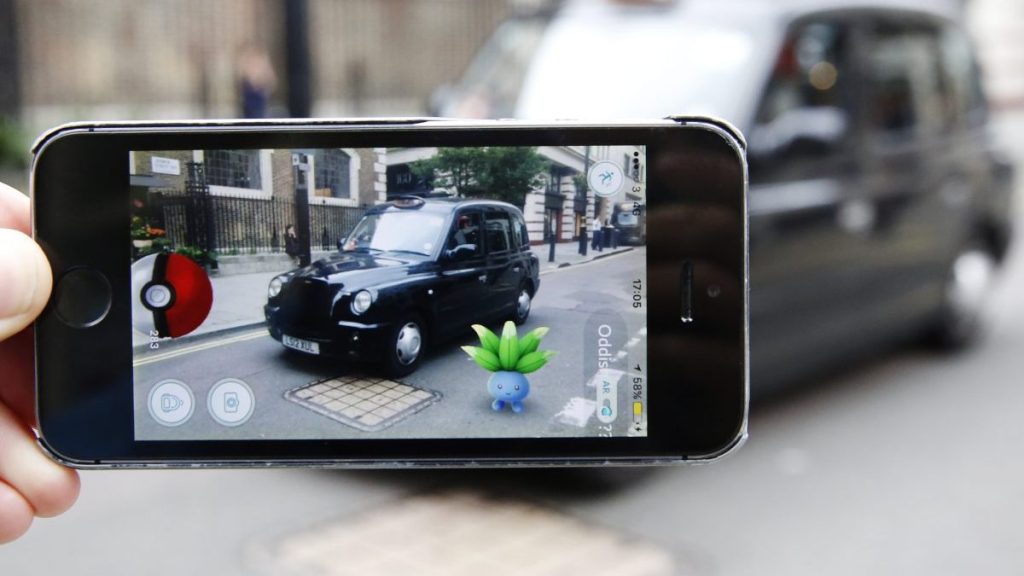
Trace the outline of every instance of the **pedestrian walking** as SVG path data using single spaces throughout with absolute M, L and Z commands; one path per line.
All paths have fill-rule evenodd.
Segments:
M 285 252 L 293 261 L 296 266 L 300 265 L 300 252 L 299 239 L 297 236 L 294 226 L 290 224 L 286 226 L 285 237 Z
M 277 79 L 267 52 L 254 44 L 247 44 L 240 50 L 238 62 L 239 86 L 241 110 L 243 118 L 266 118 L 268 114 L 268 107 L 269 97 L 276 87 Z
M 601 252 L 602 240 L 602 224 L 599 217 L 596 213 L 592 225 L 592 248 Z

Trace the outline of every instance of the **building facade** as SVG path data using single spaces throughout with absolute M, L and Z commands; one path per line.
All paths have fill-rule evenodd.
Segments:
M 140 217 L 132 240 L 148 240 L 145 230 L 157 229 L 166 249 L 180 249 L 184 246 L 216 254 L 218 258 L 284 252 L 286 228 L 308 222 L 308 230 L 298 230 L 299 236 L 315 250 L 332 250 L 355 226 L 366 207 L 386 200 L 386 150 L 382 148 L 365 149 L 331 148 L 302 150 L 281 149 L 150 151 L 131 152 L 129 156 L 130 187 L 134 213 Z
M 532 244 L 541 244 L 554 238 L 556 242 L 568 242 L 578 240 L 585 227 L 590 235 L 595 216 L 605 224 L 611 219 L 614 204 L 630 201 L 645 202 L 644 189 L 646 169 L 643 146 L 541 146 L 535 150 L 545 161 L 547 168 L 539 177 L 540 184 L 525 195 L 522 208 Z M 440 193 L 458 196 L 460 192 L 456 189 L 434 188 L 416 177 L 411 167 L 413 163 L 434 157 L 438 152 L 438 148 L 398 148 L 388 150 L 387 159 L 388 194 L 417 194 Z M 623 181 L 617 192 L 609 197 L 598 197 L 590 190 L 585 176 L 588 168 L 602 161 L 611 162 L 622 169 Z M 640 184 L 641 193 L 632 192 Z

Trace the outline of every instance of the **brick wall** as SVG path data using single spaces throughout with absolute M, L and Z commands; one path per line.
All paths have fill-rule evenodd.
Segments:
M 271 163 L 273 175 L 273 194 L 275 198 L 294 198 L 294 175 L 292 167 L 292 154 L 291 150 L 274 150 L 271 157 Z
M 133 164 L 130 173 L 135 174 L 153 174 L 152 167 L 152 157 L 155 156 L 177 160 L 180 167 L 180 175 L 154 174 L 154 175 L 170 184 L 170 187 L 176 190 L 183 191 L 188 172 L 186 163 L 192 161 L 193 157 L 192 151 L 161 151 L 157 152 L 149 151 L 137 151 L 132 153 Z

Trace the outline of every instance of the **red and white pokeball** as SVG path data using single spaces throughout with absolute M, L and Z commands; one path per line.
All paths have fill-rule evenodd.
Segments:
M 132 321 L 135 329 L 145 334 L 161 338 L 175 338 L 188 334 L 200 326 L 208 315 L 212 306 L 213 294 L 211 283 L 204 269 L 188 257 L 178 254 L 157 253 L 145 257 L 132 264 Z

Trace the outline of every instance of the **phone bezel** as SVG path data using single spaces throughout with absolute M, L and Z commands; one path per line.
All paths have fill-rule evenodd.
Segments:
M 714 458 L 737 446 L 746 435 L 748 385 L 746 168 L 742 141 L 727 124 L 704 119 L 679 118 L 648 123 L 615 124 L 433 121 L 429 120 L 281 122 L 228 122 L 67 126 L 46 135 L 37 146 L 32 178 L 34 235 L 51 259 L 56 280 L 73 267 L 87 266 L 102 272 L 112 284 L 113 300 L 107 319 L 85 330 L 63 325 L 48 306 L 36 324 L 37 402 L 40 442 L 53 456 L 73 466 L 156 466 L 361 465 L 378 466 L 405 463 L 453 465 L 471 462 L 494 464 L 579 464 L 613 462 L 666 462 Z M 729 272 L 743 289 L 743 308 L 739 325 L 730 330 L 729 351 L 737 361 L 729 381 L 719 387 L 729 402 L 706 402 L 692 387 L 648 385 L 649 428 L 647 437 L 376 440 L 262 440 L 135 441 L 134 428 L 128 255 L 109 248 L 127 246 L 129 224 L 128 151 L 146 150 L 240 148 L 283 148 L 494 145 L 597 145 L 645 144 L 649 166 L 657 161 L 659 151 L 674 145 L 701 146 L 703 150 L 716 150 L 720 161 L 735 162 L 736 181 L 727 186 L 731 196 L 720 200 L 741 215 L 728 235 L 743 239 L 730 259 Z M 650 182 L 648 186 L 648 212 L 679 199 Z M 648 316 L 677 313 L 673 306 L 649 301 Z M 649 372 L 670 372 L 682 366 L 668 367 L 649 354 Z M 684 329 L 704 330 L 699 319 Z

